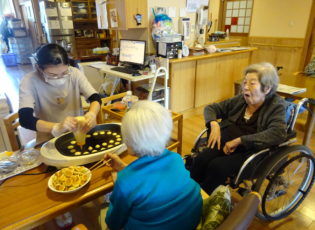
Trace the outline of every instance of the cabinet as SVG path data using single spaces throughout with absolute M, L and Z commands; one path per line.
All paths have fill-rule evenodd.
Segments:
M 242 78 L 242 73 L 245 68 L 251 61 L 252 52 L 256 50 L 256 48 L 249 48 L 248 50 L 220 53 L 208 54 L 197 56 L 190 56 L 179 59 L 170 59 L 170 109 L 175 112 L 180 112 L 194 108 L 203 107 L 208 104 L 216 102 L 219 102 L 234 96 L 234 88 L 233 82 Z
M 71 0 L 72 6 L 72 10 L 74 26 L 74 30 L 76 46 L 76 51 L 77 51 L 76 55 L 80 60 L 84 55 L 84 57 L 93 55 L 92 52 L 93 48 L 101 47 L 110 46 L 110 36 L 107 30 L 99 30 L 97 24 L 96 5 L 95 0 Z
M 108 14 L 109 24 L 112 30 L 113 29 L 120 29 L 124 30 L 138 28 L 147 28 L 148 26 L 148 19 L 147 0 L 110 0 L 112 1 L 108 1 Z M 135 18 L 136 15 L 140 15 L 142 16 L 141 23 L 139 26 Z M 113 21 L 117 21 L 117 27 L 112 23 L 111 22 Z
M 79 21 L 95 21 L 96 23 L 96 8 L 95 1 L 93 0 L 72 0 L 72 8 L 73 20 L 74 22 Z

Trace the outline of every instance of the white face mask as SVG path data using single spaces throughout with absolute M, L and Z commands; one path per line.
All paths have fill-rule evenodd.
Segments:
M 64 86 L 67 80 L 67 78 L 63 77 L 65 78 L 53 79 L 49 79 L 45 78 L 45 81 L 49 84 L 55 87 L 59 87 Z

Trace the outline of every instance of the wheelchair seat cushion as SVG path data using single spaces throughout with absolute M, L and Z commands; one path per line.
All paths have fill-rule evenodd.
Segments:
M 200 222 L 196 229 L 197 230 L 213 230 L 217 228 L 225 219 L 230 213 L 231 211 L 231 195 L 228 186 L 219 185 L 208 198 L 203 201 L 203 204 L 202 217 Z

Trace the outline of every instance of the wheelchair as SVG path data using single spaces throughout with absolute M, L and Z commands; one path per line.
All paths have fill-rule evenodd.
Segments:
M 301 145 L 290 145 L 296 141 L 296 133 L 293 129 L 299 112 L 302 107 L 307 109 L 308 98 L 303 98 L 298 104 L 288 103 L 286 114 L 287 128 L 287 140 L 279 145 L 264 149 L 251 155 L 243 164 L 238 172 L 229 178 L 227 184 L 238 191 L 242 196 L 252 191 L 256 191 L 261 195 L 262 199 L 261 203 L 258 208 L 256 215 L 260 219 L 269 221 L 278 220 L 287 216 L 293 212 L 301 203 L 305 198 L 311 189 L 315 179 L 315 162 L 312 151 L 308 147 Z M 207 129 L 204 129 L 196 139 L 191 154 L 184 157 L 186 167 L 189 171 L 189 166 L 193 160 L 203 149 L 207 147 L 207 142 L 208 138 Z

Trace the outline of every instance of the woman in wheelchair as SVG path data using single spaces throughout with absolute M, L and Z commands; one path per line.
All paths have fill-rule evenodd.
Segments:
M 284 100 L 275 93 L 278 86 L 279 78 L 274 66 L 268 63 L 252 64 L 246 68 L 244 72 L 244 78 L 242 86 L 242 94 L 236 96 L 219 103 L 214 103 L 205 107 L 204 114 L 206 125 L 209 129 L 208 148 L 204 149 L 194 160 L 194 163 L 190 169 L 192 178 L 198 182 L 205 191 L 209 194 L 220 184 L 225 184 L 228 177 L 236 173 L 247 158 L 256 151 L 282 143 L 286 138 L 286 132 L 285 111 L 286 105 Z M 217 119 L 222 119 L 219 124 Z

